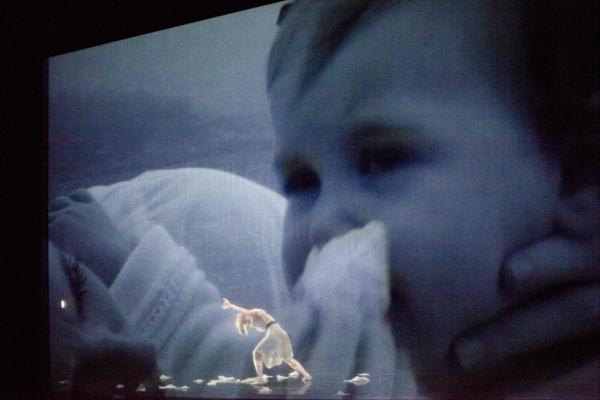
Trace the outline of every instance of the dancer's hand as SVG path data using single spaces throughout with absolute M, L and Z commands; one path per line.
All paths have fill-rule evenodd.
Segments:
M 225 309 L 229 309 L 231 306 L 231 304 L 228 299 L 224 298 L 222 300 L 222 308 Z

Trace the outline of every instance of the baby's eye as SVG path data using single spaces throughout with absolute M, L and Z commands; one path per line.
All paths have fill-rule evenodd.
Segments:
M 412 162 L 423 155 L 423 149 L 428 148 L 421 137 L 411 128 L 399 126 L 392 126 L 376 121 L 368 121 L 359 124 L 349 135 L 348 143 L 349 159 L 354 169 L 362 176 L 368 177 L 391 172 Z
M 359 174 L 367 176 L 385 173 L 407 164 L 412 159 L 412 155 L 407 149 L 400 145 L 392 144 L 387 145 L 379 145 L 367 146 L 359 150 L 357 162 L 357 169 Z
M 284 177 L 283 188 L 285 194 L 290 195 L 299 194 L 311 191 L 319 188 L 320 184 L 320 180 L 317 174 L 311 168 L 303 167 L 290 172 Z

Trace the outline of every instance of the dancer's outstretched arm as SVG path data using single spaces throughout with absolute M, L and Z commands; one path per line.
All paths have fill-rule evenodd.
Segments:
M 230 308 L 237 312 L 249 312 L 249 310 L 235 305 L 229 302 L 229 300 L 225 298 L 223 298 L 222 301 L 223 301 L 222 306 L 223 309 L 228 309 Z

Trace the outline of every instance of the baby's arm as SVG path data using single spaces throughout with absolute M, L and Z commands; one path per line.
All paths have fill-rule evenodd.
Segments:
M 192 379 L 213 378 L 218 375 L 241 374 L 246 366 L 253 344 L 242 339 L 235 333 L 234 322 L 230 315 L 221 311 L 220 294 L 216 287 L 207 280 L 196 260 L 186 249 L 176 244 L 162 226 L 158 225 L 148 231 L 128 259 L 110 290 L 130 323 L 131 334 L 151 342 L 156 350 L 161 373 L 172 376 L 178 385 L 192 386 Z
M 105 285 L 110 286 L 119 272 L 132 250 L 124 236 L 116 227 L 104 209 L 98 204 L 87 190 L 79 189 L 66 196 L 60 196 L 51 201 L 49 205 L 49 223 L 48 227 L 49 239 L 54 242 L 62 249 L 87 265 L 102 281 Z
M 126 331 L 127 325 L 119 308 L 110 294 L 108 288 L 82 263 L 58 249 L 51 241 L 49 247 L 49 326 L 53 384 L 66 379 L 73 392 L 98 394 L 112 391 L 117 383 L 134 387 L 151 376 L 156 364 L 155 352 L 150 343 L 128 335 Z

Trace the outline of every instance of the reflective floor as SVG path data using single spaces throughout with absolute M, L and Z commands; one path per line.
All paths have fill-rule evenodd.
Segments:
M 241 382 L 233 378 L 228 382 L 222 380 L 207 386 L 208 381 L 197 383 L 191 382 L 181 386 L 175 386 L 167 380 L 156 386 L 143 387 L 143 391 L 133 387 L 115 387 L 112 391 L 113 398 L 129 399 L 127 398 L 138 399 L 162 397 L 169 398 L 175 397 L 192 398 L 208 398 L 212 399 L 225 398 L 287 398 L 330 399 L 371 398 L 380 398 L 390 396 L 378 390 L 386 386 L 377 383 L 382 379 L 373 381 L 365 376 L 366 379 L 359 379 L 352 383 L 337 380 L 325 375 L 314 376 L 312 381 L 304 381 L 299 378 L 292 378 L 285 376 L 279 376 L 279 381 L 276 376 L 270 377 L 265 385 L 255 385 Z M 66 394 L 69 390 L 68 383 L 62 382 L 60 390 Z

